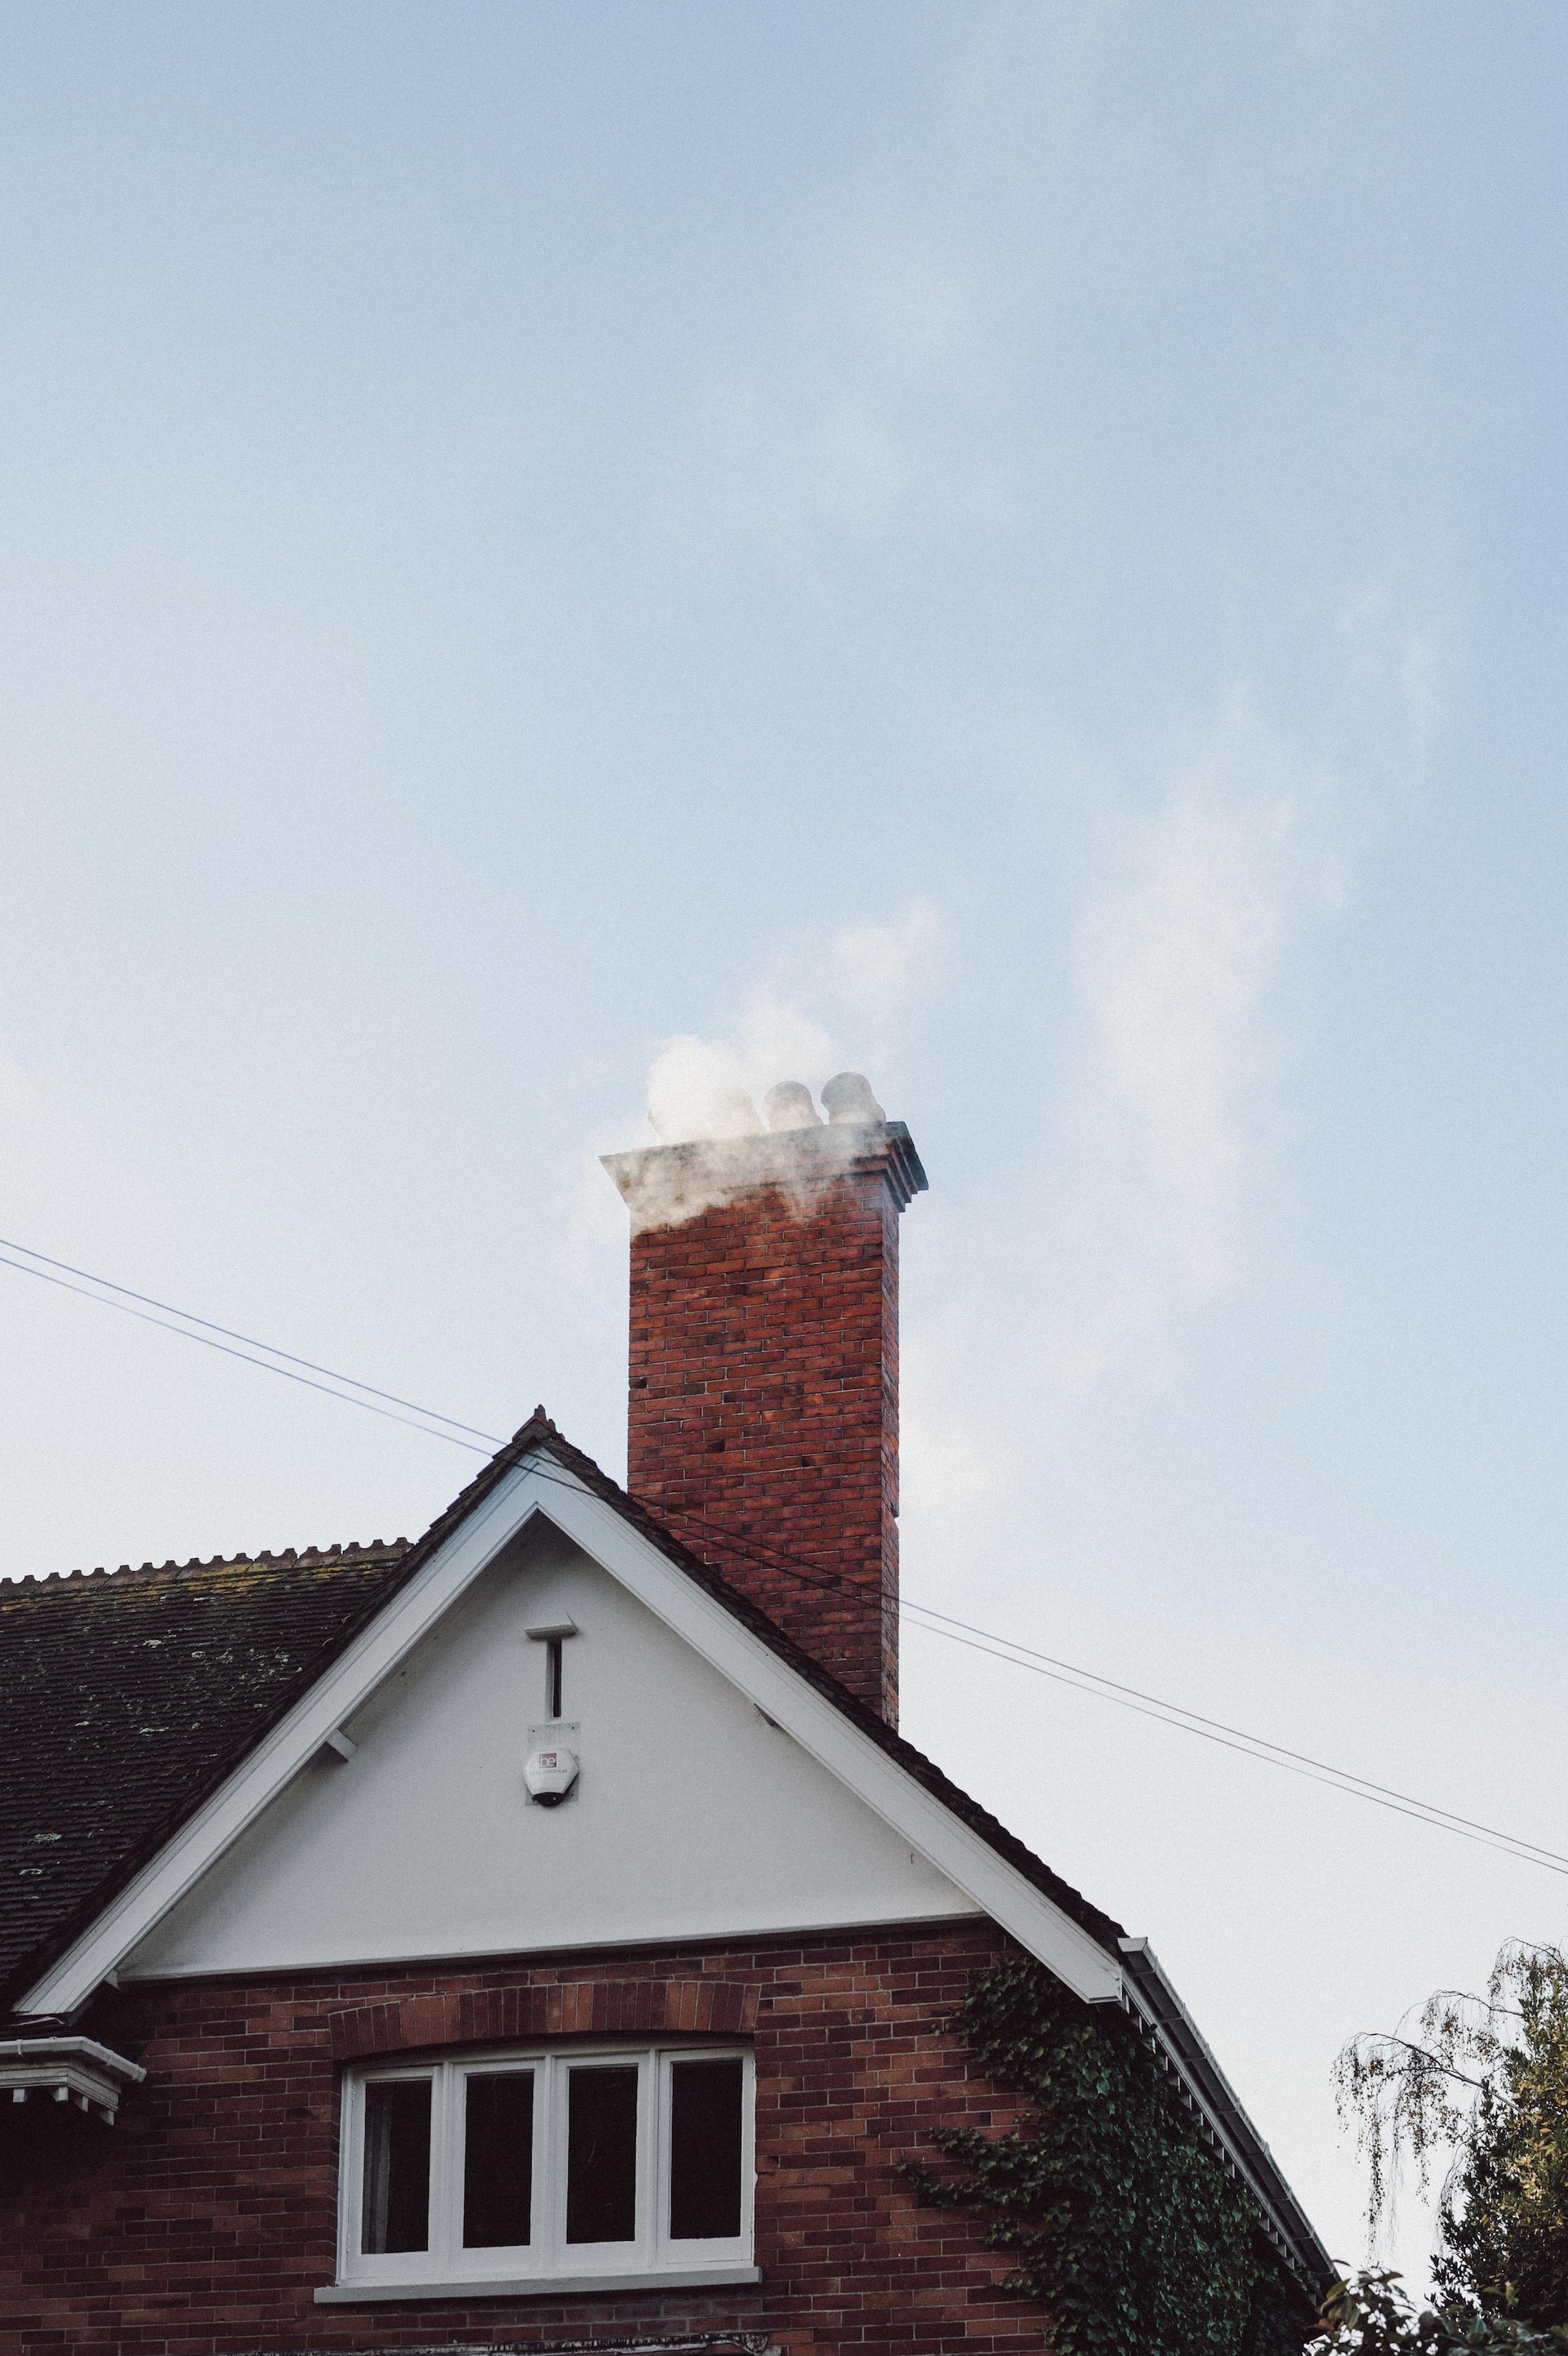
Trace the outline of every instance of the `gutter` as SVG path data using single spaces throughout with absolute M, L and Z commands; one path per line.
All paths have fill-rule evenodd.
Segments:
M 0 2040 L 0 2101 L 8 2089 L 12 2104 L 23 2104 L 34 2096 L 59 2103 L 73 2103 L 81 2111 L 95 2113 L 105 2124 L 113 2125 L 123 2087 L 141 2083 L 147 2073 L 142 2067 L 90 2038 L 70 2035 Z
M 1198 2115 L 1205 2136 L 1258 2202 L 1265 2233 L 1305 2286 L 1316 2297 L 1337 2273 L 1302 2207 L 1146 1939 L 1122 1937 L 1118 1943 L 1123 1960 L 1123 2007 L 1135 2020 L 1145 2046 L 1176 2079 L 1182 2100 Z

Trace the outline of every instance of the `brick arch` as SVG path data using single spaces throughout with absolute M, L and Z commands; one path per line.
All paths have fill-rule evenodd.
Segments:
M 339 2061 L 415 2049 L 492 2042 L 522 2042 L 543 2037 L 638 2033 L 746 2033 L 755 2024 L 758 1992 L 746 1985 L 704 1977 L 681 1980 L 574 1982 L 418 1996 L 334 2012 L 328 2021 L 331 2052 Z

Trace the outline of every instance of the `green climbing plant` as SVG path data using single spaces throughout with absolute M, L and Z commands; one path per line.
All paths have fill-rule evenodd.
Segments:
M 923 2204 L 981 2211 L 989 2247 L 1014 2254 L 1008 2286 L 1043 2303 L 1058 2356 L 1298 2356 L 1313 2326 L 1313 2306 L 1266 2241 L 1253 2200 L 1212 2153 L 1124 2014 L 1082 2004 L 1032 1959 L 1011 1958 L 978 1976 L 950 2022 L 979 2071 L 994 2084 L 1026 2097 L 1028 2107 L 1014 2129 L 995 2134 L 962 2127 L 938 2132 L 933 2140 L 944 2167 L 918 2155 L 901 2163 Z

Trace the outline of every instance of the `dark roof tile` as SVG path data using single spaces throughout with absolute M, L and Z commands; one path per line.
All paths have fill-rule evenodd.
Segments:
M 309 1683 L 394 1583 L 407 1542 L 325 1557 L 316 1550 L 286 1561 L 262 1555 L 0 1583 L 0 1987 L 10 1993 L 94 1914 Z

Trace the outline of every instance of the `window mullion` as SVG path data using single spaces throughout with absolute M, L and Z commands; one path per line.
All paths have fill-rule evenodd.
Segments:
M 346 2196 L 340 2202 L 339 2249 L 339 2280 L 357 2268 L 363 2237 L 362 2220 L 363 2184 L 362 2130 L 364 2080 L 346 2073 L 343 2083 L 339 2138 L 339 2171 Z
M 464 2093 L 463 2072 L 454 2064 L 437 2063 L 431 2172 L 431 2254 L 434 2265 L 439 2272 L 451 2272 L 461 2243 L 454 2209 L 459 2198 L 463 2161 L 462 2124 L 455 2110 Z
M 652 2179 L 648 2247 L 652 2264 L 662 2264 L 667 2251 L 670 2154 L 670 2091 L 671 2056 L 659 2051 L 652 2057 L 650 2077 Z
M 660 2239 L 655 2205 L 658 2196 L 658 2175 L 659 2054 L 640 2056 L 639 2064 L 639 2174 L 637 2212 L 637 2244 L 644 2265 L 656 2262 Z
M 540 2221 L 538 2228 L 541 2264 L 547 2270 L 560 2270 L 564 2254 L 564 2188 L 566 2162 L 566 2069 L 561 2054 L 550 2051 L 541 2061 L 541 2078 L 544 2099 L 541 2106 L 542 2120 L 536 2148 L 542 2155 Z
M 741 2226 L 742 2246 L 748 2254 L 754 2250 L 755 2243 L 756 2129 L 755 2054 L 747 2051 L 742 2057 L 742 2172 Z

